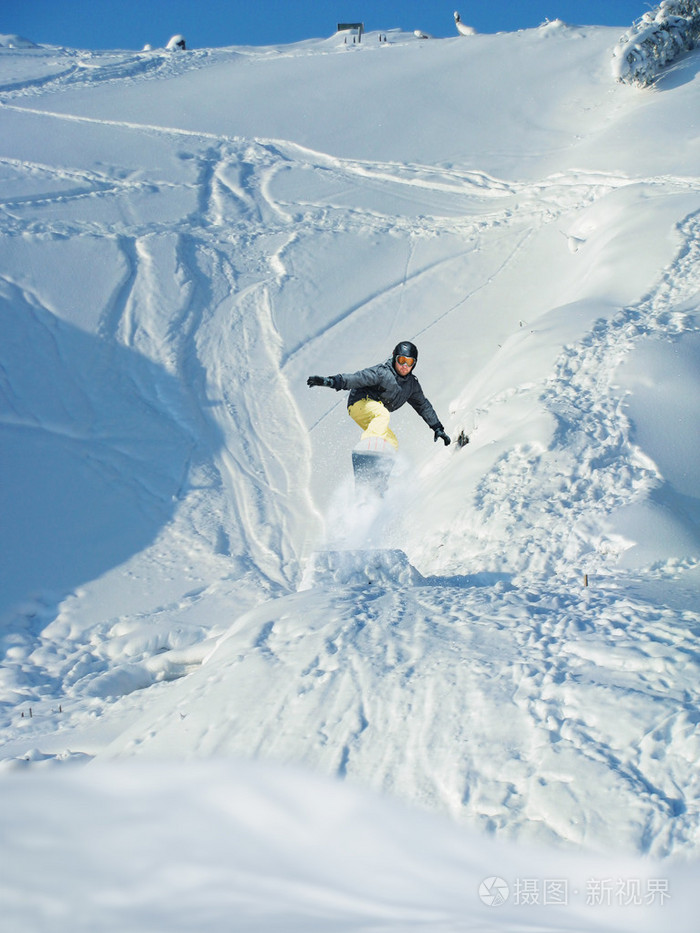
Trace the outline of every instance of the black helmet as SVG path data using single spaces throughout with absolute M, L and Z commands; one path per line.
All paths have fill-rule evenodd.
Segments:
M 394 349 L 392 356 L 392 364 L 395 364 L 398 357 L 402 356 L 411 357 L 416 363 L 418 356 L 418 349 L 411 341 L 401 341 Z

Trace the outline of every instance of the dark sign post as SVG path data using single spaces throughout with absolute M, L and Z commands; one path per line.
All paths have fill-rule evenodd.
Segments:
M 361 42 L 362 35 L 364 31 L 364 23 L 337 23 L 337 31 L 340 32 L 349 31 L 356 35 L 358 43 Z

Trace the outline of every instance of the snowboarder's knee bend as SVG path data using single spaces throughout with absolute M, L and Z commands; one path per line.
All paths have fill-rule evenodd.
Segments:
M 384 437 L 394 448 L 398 449 L 398 441 L 394 433 L 389 426 L 390 418 L 390 412 L 381 402 L 370 398 L 365 398 L 356 402 L 348 408 L 349 415 L 363 430 L 363 437 Z

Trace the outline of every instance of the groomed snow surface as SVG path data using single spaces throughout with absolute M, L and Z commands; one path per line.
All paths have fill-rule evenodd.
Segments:
M 647 91 L 614 83 L 610 63 L 618 31 L 553 22 L 533 31 L 426 41 L 391 29 L 350 47 L 339 36 L 279 47 L 131 53 L 35 47 L 29 40 L 0 42 L 0 640 L 0 896 L 3 931 L 491 931 L 695 931 L 698 911 L 700 695 L 700 181 L 698 52 L 687 53 Z M 306 387 L 307 375 L 348 372 L 383 360 L 401 338 L 419 345 L 418 377 L 452 437 L 470 441 L 445 448 L 407 406 L 391 418 L 402 445 L 390 490 L 381 502 L 357 502 L 349 458 L 357 436 L 341 393 Z

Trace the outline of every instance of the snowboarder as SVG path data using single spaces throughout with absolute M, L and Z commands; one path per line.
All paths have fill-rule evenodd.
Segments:
M 381 438 L 397 451 L 398 440 L 389 425 L 391 413 L 408 402 L 425 421 L 434 432 L 434 440 L 442 439 L 445 445 L 449 445 L 451 441 L 431 404 L 426 398 L 418 381 L 413 373 L 418 359 L 418 348 L 410 341 L 402 341 L 395 347 L 391 358 L 386 361 L 351 374 L 341 374 L 327 377 L 309 376 L 307 386 L 325 386 L 338 390 L 350 390 L 348 401 L 348 413 L 363 430 L 363 439 Z

